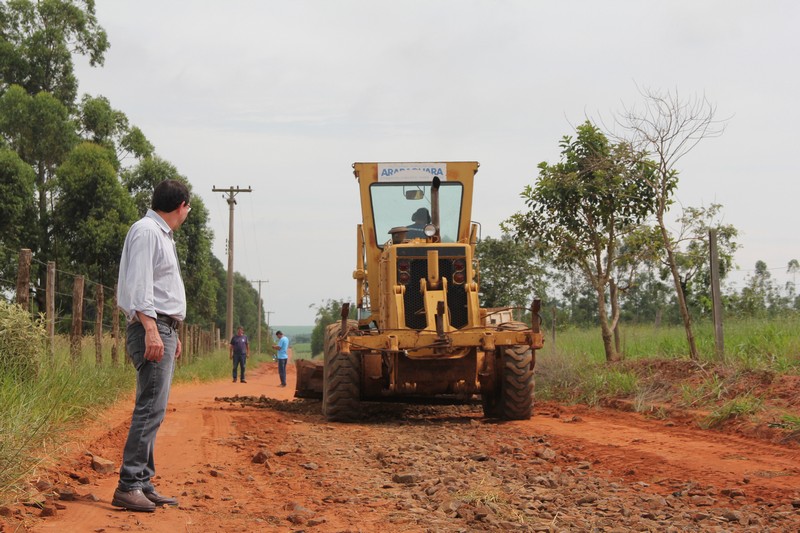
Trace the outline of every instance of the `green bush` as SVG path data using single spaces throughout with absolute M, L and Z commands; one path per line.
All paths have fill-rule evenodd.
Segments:
M 23 380 L 34 379 L 38 376 L 46 351 L 46 333 L 42 319 L 32 320 L 30 314 L 19 306 L 0 300 L 0 373 L 15 380 Z

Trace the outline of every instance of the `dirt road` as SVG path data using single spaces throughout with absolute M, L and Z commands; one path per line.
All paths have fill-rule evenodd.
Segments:
M 181 507 L 159 509 L 154 513 L 129 513 L 110 506 L 117 473 L 99 474 L 91 469 L 89 453 L 119 463 L 132 405 L 124 401 L 81 434 L 72 454 L 41 480 L 40 487 L 63 495 L 46 506 L 55 516 L 40 517 L 38 508 L 20 507 L 0 525 L 0 531 L 70 532 L 148 531 L 152 532 L 263 531 L 593 531 L 797 531 L 800 527 L 800 449 L 711 431 L 702 431 L 676 421 L 647 419 L 639 415 L 611 410 L 579 409 L 539 403 L 532 421 L 503 423 L 482 420 L 478 406 L 367 405 L 368 416 L 363 422 L 347 425 L 324 422 L 317 401 L 291 401 L 294 375 L 290 366 L 290 387 L 279 389 L 275 364 L 267 364 L 250 372 L 247 384 L 225 382 L 174 386 L 168 414 L 159 434 L 156 453 L 158 491 L 179 497 Z

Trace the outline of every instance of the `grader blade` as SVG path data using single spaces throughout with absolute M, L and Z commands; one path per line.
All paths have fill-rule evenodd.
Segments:
M 321 399 L 323 392 L 323 360 L 311 360 L 299 359 L 295 362 L 296 368 L 296 384 L 295 397 L 300 398 L 312 398 Z

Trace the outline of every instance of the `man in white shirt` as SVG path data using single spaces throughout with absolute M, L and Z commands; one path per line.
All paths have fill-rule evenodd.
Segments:
M 124 449 L 119 483 L 112 500 L 112 505 L 134 511 L 153 512 L 157 505 L 178 505 L 177 499 L 160 495 L 150 481 L 155 473 L 154 446 L 157 432 L 164 418 L 175 364 L 181 353 L 181 344 L 177 330 L 186 315 L 186 299 L 173 234 L 186 219 L 191 209 L 189 191 L 185 184 L 176 180 L 166 180 L 155 186 L 151 208 L 144 217 L 132 225 L 127 235 L 121 258 L 117 291 L 118 305 L 127 317 L 126 345 L 128 354 L 137 371 L 137 383 L 135 405 L 128 437 Z

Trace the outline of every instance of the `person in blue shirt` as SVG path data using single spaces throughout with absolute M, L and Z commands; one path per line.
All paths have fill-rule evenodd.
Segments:
M 249 354 L 249 344 L 248 337 L 244 333 L 243 327 L 239 326 L 236 335 L 231 338 L 230 345 L 230 358 L 233 362 L 233 367 L 232 372 L 233 382 L 237 382 L 237 370 L 241 368 L 240 377 L 241 375 L 241 383 L 246 383 L 245 376 L 246 361 Z
M 289 338 L 283 335 L 282 331 L 277 331 L 276 336 L 278 340 L 278 344 L 272 346 L 277 352 L 278 367 L 281 384 L 280 383 L 281 388 L 286 386 L 286 367 L 288 359 Z

